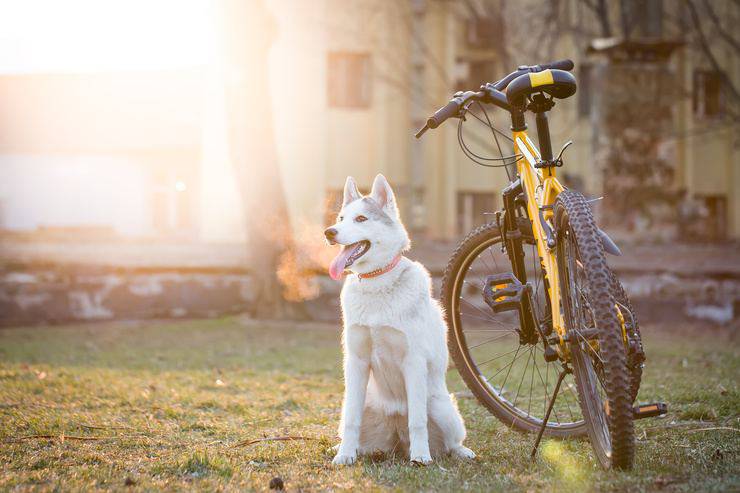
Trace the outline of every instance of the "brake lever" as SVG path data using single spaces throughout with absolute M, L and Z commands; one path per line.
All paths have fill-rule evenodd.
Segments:
M 426 124 L 414 134 L 416 139 L 420 139 L 427 130 L 429 130 L 429 128 L 428 124 Z
M 555 167 L 559 167 L 563 166 L 562 156 L 569 146 L 573 145 L 573 141 L 569 141 L 564 144 L 556 158 L 548 161 L 540 161 L 534 164 L 534 168 L 539 169 Z
M 560 162 L 562 162 L 562 157 L 567 148 L 573 144 L 573 141 L 567 141 L 563 146 L 560 151 L 555 161 Z

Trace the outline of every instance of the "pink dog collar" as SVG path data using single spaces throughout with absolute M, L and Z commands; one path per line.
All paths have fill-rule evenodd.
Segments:
M 395 268 L 400 261 L 403 256 L 399 253 L 389 264 L 384 267 L 371 271 L 367 273 L 358 273 L 358 279 L 365 279 L 377 277 L 382 275 L 390 271 Z

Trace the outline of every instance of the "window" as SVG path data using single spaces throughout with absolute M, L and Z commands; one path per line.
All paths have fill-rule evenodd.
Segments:
M 491 193 L 479 192 L 458 192 L 457 197 L 457 213 L 458 217 L 457 224 L 459 234 L 465 234 L 477 227 L 493 220 L 493 215 L 484 213 L 491 213 L 495 211 L 495 195 Z
M 727 197 L 718 195 L 712 195 L 703 197 L 708 216 L 705 222 L 706 234 L 703 238 L 713 241 L 720 241 L 725 240 L 727 236 L 728 214 Z
M 704 71 L 698 70 L 694 72 L 693 83 L 693 111 L 695 116 L 700 117 L 712 117 L 721 116 L 722 112 L 722 78 L 720 73 L 715 71 Z
M 342 53 L 336 52 L 328 54 L 328 73 L 327 94 L 329 106 L 340 108 L 365 108 L 370 107 L 372 82 L 371 77 L 371 60 L 369 54 L 355 53 Z
M 501 16 L 477 16 L 468 20 L 467 24 L 466 35 L 468 46 L 475 48 L 487 48 L 491 49 L 501 45 L 503 40 L 501 35 L 504 31 L 503 29 Z
M 578 117 L 590 117 L 592 98 L 593 72 L 593 66 L 588 64 L 581 64 L 579 68 L 577 99 L 578 113 Z
M 478 60 L 470 61 L 458 60 L 458 65 L 460 69 L 460 78 L 457 83 L 458 89 L 463 91 L 472 90 L 476 90 L 482 85 L 488 82 L 493 82 L 495 74 L 496 66 L 492 60 Z

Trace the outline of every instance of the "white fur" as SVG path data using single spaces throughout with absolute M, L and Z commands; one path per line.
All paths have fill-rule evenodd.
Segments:
M 455 401 L 448 391 L 445 380 L 448 358 L 445 326 L 441 307 L 431 298 L 431 277 L 423 266 L 404 257 L 394 269 L 378 277 L 360 279 L 354 274 L 346 278 L 341 295 L 344 324 L 343 336 L 345 392 L 339 431 L 341 440 L 333 464 L 353 464 L 358 455 L 378 451 L 407 453 L 413 463 L 429 464 L 434 456 L 449 453 L 465 458 L 473 458 L 476 454 L 462 445 L 466 432 Z M 388 265 L 395 256 L 409 247 L 408 236 L 399 218 L 394 195 L 385 177 L 377 175 L 369 201 L 359 194 L 352 178 L 348 178 L 345 187 L 343 207 L 336 225 L 338 243 L 349 244 L 363 240 L 371 241 L 371 249 L 351 266 L 353 273 L 366 273 Z M 361 215 L 367 217 L 368 221 L 358 222 L 354 219 Z

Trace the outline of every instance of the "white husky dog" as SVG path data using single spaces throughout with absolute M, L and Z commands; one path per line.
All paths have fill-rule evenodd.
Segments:
M 448 358 L 445 324 L 441 308 L 431 297 L 431 278 L 423 265 L 401 256 L 409 247 L 408 235 L 400 219 L 394 195 L 385 177 L 377 175 L 370 196 L 362 197 L 351 177 L 346 180 L 342 207 L 336 224 L 326 230 L 324 234 L 331 244 L 342 244 L 342 250 L 330 265 L 330 276 L 337 281 L 349 269 L 341 294 L 344 325 L 343 336 L 345 391 L 339 432 L 341 439 L 333 464 L 352 464 L 360 453 L 408 451 L 411 462 L 429 464 L 434 456 L 451 453 L 463 458 L 472 458 L 476 455 L 462 444 L 466 434 L 465 427 L 454 400 L 448 391 L 445 380 Z

